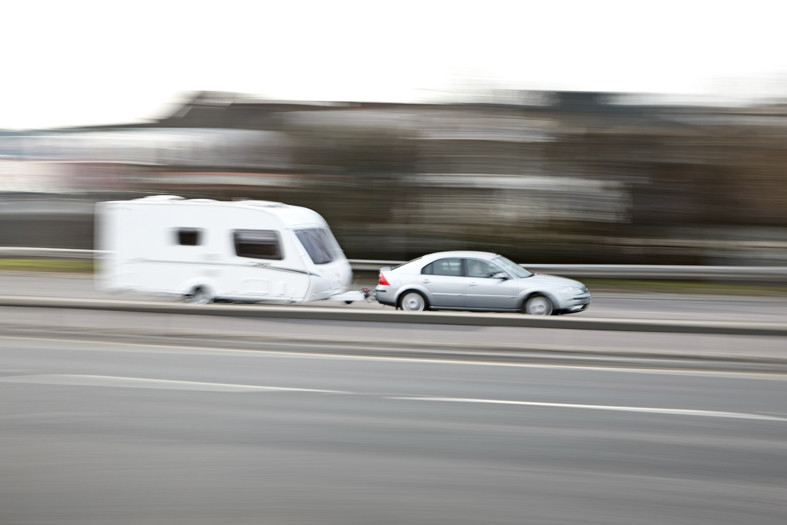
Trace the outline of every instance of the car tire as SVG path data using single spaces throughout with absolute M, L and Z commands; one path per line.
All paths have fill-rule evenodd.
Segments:
M 208 288 L 201 286 L 196 286 L 191 292 L 188 297 L 188 302 L 195 304 L 208 304 L 213 302 L 213 298 Z
M 527 299 L 524 304 L 523 313 L 530 315 L 548 316 L 553 314 L 554 307 L 551 301 L 546 297 L 542 295 L 534 295 Z
M 399 308 L 408 311 L 424 311 L 427 307 L 427 302 L 425 298 L 421 293 L 414 291 L 403 293 L 399 301 Z

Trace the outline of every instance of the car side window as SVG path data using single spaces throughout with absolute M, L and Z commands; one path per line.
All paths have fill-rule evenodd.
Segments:
M 429 264 L 424 267 L 421 272 L 423 274 L 432 275 L 455 276 L 463 276 L 462 267 L 462 259 L 458 258 L 446 258 L 444 259 L 440 259 Z
M 466 259 L 467 273 L 468 277 L 488 278 L 502 271 L 502 270 L 487 261 L 476 259 Z

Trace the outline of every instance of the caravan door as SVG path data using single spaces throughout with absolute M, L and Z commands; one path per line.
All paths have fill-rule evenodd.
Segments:
M 292 301 L 303 301 L 309 289 L 309 274 L 299 256 L 285 253 L 280 232 L 276 230 L 238 229 L 231 232 L 234 251 L 236 258 L 236 268 L 231 279 L 231 296 L 253 300 Z

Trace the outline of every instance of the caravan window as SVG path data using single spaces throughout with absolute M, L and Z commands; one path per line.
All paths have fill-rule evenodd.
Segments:
M 328 230 L 321 228 L 309 228 L 295 231 L 297 237 L 306 250 L 314 264 L 326 264 L 332 262 L 342 254 L 340 247 L 332 235 Z
M 235 230 L 233 234 L 235 251 L 237 256 L 251 258 L 260 259 L 281 260 L 283 259 L 280 241 L 277 232 L 272 230 Z
M 182 228 L 176 230 L 177 244 L 183 246 L 197 246 L 201 244 L 202 230 L 190 228 Z

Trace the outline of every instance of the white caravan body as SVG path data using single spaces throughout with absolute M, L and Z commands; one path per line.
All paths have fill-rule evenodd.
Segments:
M 126 291 L 196 297 L 207 300 L 302 302 L 333 298 L 343 300 L 352 279 L 352 269 L 325 220 L 312 209 L 275 202 L 250 200 L 220 201 L 161 195 L 125 201 L 100 202 L 96 206 L 97 288 L 106 291 Z

